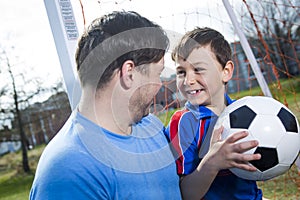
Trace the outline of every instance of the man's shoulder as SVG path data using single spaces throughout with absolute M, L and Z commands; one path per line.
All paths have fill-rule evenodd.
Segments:
M 76 168 L 81 165 L 83 160 L 86 160 L 83 162 L 86 162 L 89 158 L 88 154 L 80 143 L 81 142 L 75 142 L 70 136 L 70 140 L 72 140 L 72 142 L 63 140 L 66 138 L 59 137 L 55 137 L 46 147 L 43 153 L 39 162 L 40 167 L 49 169 L 50 168 L 57 168 L 52 170 L 56 170 L 61 173 L 64 173 L 64 170 L 69 170 L 72 168 Z
M 155 127 L 161 129 L 164 127 L 164 126 L 160 119 L 154 115 L 152 114 L 150 114 L 142 118 L 142 120 L 138 123 L 136 124 L 138 128 L 139 127 Z

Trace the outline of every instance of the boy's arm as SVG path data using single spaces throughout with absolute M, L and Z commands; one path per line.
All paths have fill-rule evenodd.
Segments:
M 238 132 L 232 135 L 225 140 L 221 141 L 220 137 L 223 130 L 223 127 L 215 130 L 212 135 L 211 144 L 209 151 L 204 157 L 194 172 L 188 175 L 181 178 L 180 186 L 183 199 L 190 199 L 188 200 L 196 199 L 198 200 L 202 198 L 208 190 L 211 184 L 219 171 L 219 170 L 224 169 L 235 167 L 255 172 L 256 168 L 247 164 L 248 161 L 253 160 L 258 160 L 261 156 L 258 154 L 242 154 L 246 151 L 257 146 L 259 142 L 255 141 L 251 141 L 236 143 L 241 139 L 247 136 L 249 134 L 246 132 Z
M 177 172 L 179 176 L 191 173 L 196 167 L 199 162 L 198 153 L 197 140 L 196 135 L 196 127 L 198 122 L 195 124 L 191 118 L 190 119 L 191 115 L 187 115 L 183 116 L 186 110 L 180 110 L 175 113 L 171 118 L 169 125 L 166 129 L 168 134 L 169 141 L 172 145 L 173 148 L 176 152 L 176 160 Z

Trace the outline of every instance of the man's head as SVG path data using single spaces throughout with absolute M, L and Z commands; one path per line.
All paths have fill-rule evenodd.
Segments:
M 118 12 L 113 12 L 95 20 L 91 24 L 86 30 L 79 41 L 76 56 L 76 61 L 79 77 L 82 87 L 89 85 L 96 89 L 103 88 L 110 80 L 115 70 L 121 69 L 123 63 L 127 60 L 131 60 L 135 65 L 137 70 L 144 74 L 148 72 L 147 66 L 143 68 L 144 64 L 154 63 L 160 61 L 169 45 L 169 41 L 164 31 L 156 24 L 134 12 L 129 12 L 122 11 Z
M 82 102 L 87 99 L 93 99 L 96 101 L 85 105 L 89 106 L 94 105 L 95 113 L 99 110 L 103 111 L 104 106 L 106 109 L 106 113 L 113 115 L 113 122 L 117 124 L 124 130 L 128 123 L 131 124 L 139 121 L 141 118 L 149 113 L 149 108 L 155 95 L 161 86 L 160 75 L 164 67 L 164 55 L 169 45 L 169 40 L 165 32 L 161 27 L 145 18 L 134 12 L 130 12 L 121 11 L 111 13 L 93 21 L 87 29 L 79 41 L 76 56 L 77 69 L 83 91 Z
M 234 67 L 231 58 L 231 51 L 230 46 L 221 33 L 209 28 L 197 28 L 186 33 L 175 48 L 172 54 L 172 58 L 176 63 L 176 69 L 177 77 L 176 75 L 177 86 L 182 95 L 193 104 L 198 105 L 202 105 L 216 107 L 224 103 L 221 101 L 224 99 L 225 87 L 226 83 L 231 79 Z

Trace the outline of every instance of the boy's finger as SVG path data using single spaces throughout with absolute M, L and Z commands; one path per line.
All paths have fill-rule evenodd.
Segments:
M 237 142 L 234 146 L 234 150 L 237 152 L 242 153 L 247 151 L 257 146 L 259 145 L 257 144 L 259 144 L 257 140 L 249 140 L 251 141 L 246 141 L 238 143 Z
M 235 167 L 249 171 L 256 171 L 257 169 L 257 168 L 251 165 L 247 164 L 236 164 L 236 166 Z
M 248 136 L 248 132 L 244 131 L 240 131 L 242 132 L 237 132 L 230 135 L 227 139 L 228 142 L 230 143 L 234 143 L 241 139 L 246 137 Z

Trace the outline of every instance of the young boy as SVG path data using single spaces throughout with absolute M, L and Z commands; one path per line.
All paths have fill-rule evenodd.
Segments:
M 225 107 L 233 102 L 226 93 L 226 84 L 232 77 L 234 65 L 231 59 L 231 51 L 230 46 L 224 38 L 222 34 L 210 28 L 197 28 L 185 34 L 175 49 L 172 54 L 172 58 L 176 63 L 176 76 L 177 86 L 182 95 L 187 101 L 183 110 L 178 111 L 173 115 L 169 124 L 166 130 L 169 138 L 178 156 L 176 161 L 178 174 L 182 180 L 194 171 L 203 157 L 208 151 L 210 139 L 214 125 L 218 117 Z M 203 199 L 228 199 L 233 200 L 238 199 L 242 200 L 249 199 L 262 199 L 262 192 L 257 186 L 255 181 L 245 180 L 236 176 L 228 170 L 221 170 Z

